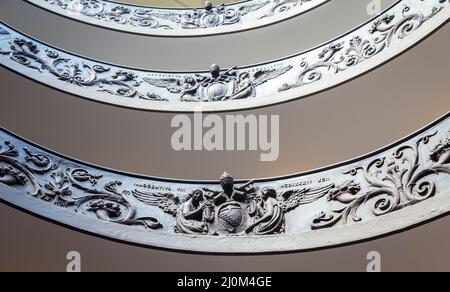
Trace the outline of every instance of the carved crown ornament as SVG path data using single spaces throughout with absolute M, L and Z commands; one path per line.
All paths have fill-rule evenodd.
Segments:
M 276 252 L 316 248 L 348 243 L 387 234 L 450 212 L 450 113 L 444 117 L 407 138 L 378 151 L 359 158 L 320 170 L 278 178 L 237 181 L 226 171 L 215 181 L 187 181 L 139 176 L 106 169 L 69 158 L 45 149 L 4 130 L 0 130 L 0 199 L 54 221 L 99 235 L 136 244 L 188 251 L 227 253 Z
M 163 8 L 131 5 L 105 0 L 25 0 L 31 3 L 49 11 L 83 22 L 121 31 L 148 35 L 171 36 L 194 36 L 227 33 L 251 29 L 276 23 L 304 13 L 322 5 L 331 0 L 253 0 L 241 1 L 231 4 L 223 4 L 214 6 L 210 1 L 205 1 L 205 6 L 200 8 Z
M 0 23 L 0 64 L 33 80 L 72 94 L 93 100 L 126 107 L 148 110 L 179 112 L 193 112 L 201 106 L 203 112 L 239 110 L 271 105 L 306 96 L 345 82 L 370 70 L 392 58 L 412 46 L 448 21 L 450 17 L 450 0 L 401 0 L 380 15 L 352 31 L 328 43 L 313 49 L 285 59 L 247 67 L 236 67 L 224 69 L 214 64 L 208 70 L 188 73 L 161 72 L 123 67 L 104 63 L 71 54 L 42 43 L 14 30 L 5 24 Z

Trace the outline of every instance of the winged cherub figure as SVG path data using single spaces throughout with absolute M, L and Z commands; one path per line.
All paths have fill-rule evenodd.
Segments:
M 162 19 L 168 20 L 172 22 L 181 24 L 181 27 L 185 29 L 191 29 L 208 28 L 229 25 L 241 22 L 242 17 L 250 13 L 260 10 L 271 2 L 270 0 L 262 0 L 260 1 L 249 1 L 249 3 L 240 5 L 238 9 L 221 4 L 216 6 L 213 5 L 211 1 L 205 1 L 205 7 L 200 9 L 194 9 L 193 11 L 185 12 L 159 12 L 153 11 L 152 16 Z
M 202 190 L 197 190 L 189 194 L 183 203 L 177 196 L 169 193 L 165 194 L 157 194 L 137 191 L 133 191 L 134 197 L 145 204 L 153 206 L 157 206 L 167 213 L 175 217 L 176 221 L 175 232 L 187 234 L 209 234 L 207 222 L 214 220 L 213 214 L 214 215 L 212 207 L 209 201 L 206 200 Z
M 240 186 L 236 186 L 233 177 L 225 171 L 220 180 L 221 191 L 216 191 L 207 189 L 197 190 L 184 197 L 180 197 L 170 193 L 156 193 L 144 192 L 136 190 L 132 192 L 133 196 L 141 202 L 148 205 L 158 207 L 175 218 L 175 232 L 198 235 L 213 235 L 246 234 L 263 235 L 283 233 L 285 228 L 285 214 L 299 207 L 316 201 L 329 194 L 335 185 L 331 184 L 317 188 L 307 188 L 290 190 L 278 194 L 275 188 L 266 187 L 258 194 L 252 181 Z
M 276 189 L 269 187 L 263 188 L 258 199 L 259 203 L 252 203 L 249 207 L 249 215 L 254 218 L 254 222 L 247 227 L 245 231 L 247 233 L 252 233 L 258 235 L 264 235 L 280 233 L 284 233 L 285 218 L 285 214 L 293 210 L 302 205 L 305 205 L 314 202 L 328 194 L 330 190 L 334 187 L 334 184 L 330 184 L 323 187 L 311 189 L 311 188 L 296 190 L 292 190 L 282 193 L 278 197 Z

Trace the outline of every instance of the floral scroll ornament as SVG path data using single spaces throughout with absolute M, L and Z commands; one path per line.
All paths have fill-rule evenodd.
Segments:
M 17 148 L 16 145 L 30 145 L 12 137 L 0 144 L 0 182 L 45 203 L 49 209 L 73 211 L 81 216 L 108 223 L 130 226 L 143 230 L 163 229 L 165 233 L 190 235 L 200 241 L 200 237 L 216 236 L 232 238 L 238 237 L 267 239 L 267 235 L 296 234 L 303 236 L 313 230 L 345 225 L 362 221 L 367 222 L 378 216 L 385 215 L 440 195 L 449 187 L 450 167 L 450 133 L 446 135 L 437 131 L 427 133 L 386 151 L 374 158 L 352 163 L 344 173 L 341 166 L 336 169 L 323 171 L 322 175 L 292 177 L 288 179 L 278 178 L 273 181 L 248 182 L 244 183 L 236 182 L 230 174 L 224 173 L 218 182 L 208 187 L 204 183 L 164 182 L 111 172 L 63 158 L 34 146 Z M 317 208 L 323 208 L 321 213 L 313 218 L 309 215 Z M 63 211 L 56 216 L 65 216 Z
M 147 29 L 143 32 L 164 31 L 179 30 L 191 31 L 230 26 L 237 24 L 242 24 L 256 22 L 261 19 L 268 18 L 281 14 L 295 8 L 299 8 L 304 4 L 316 1 L 318 6 L 322 2 L 318 0 L 253 0 L 231 5 L 222 4 L 218 5 L 213 5 L 211 1 L 205 1 L 204 7 L 191 9 L 179 9 L 157 8 L 114 3 L 104 0 L 43 0 L 37 1 L 31 1 L 40 6 L 46 7 L 54 12 L 61 10 L 71 17 L 77 18 L 81 16 L 101 25 L 115 24 L 125 28 Z M 299 9 L 299 13 L 307 10 Z
M 355 35 L 348 41 L 344 41 L 334 42 L 323 48 L 318 55 L 318 60 L 313 63 L 305 57 L 300 64 L 301 71 L 297 78 L 296 82 L 291 84 L 287 83 L 283 84 L 278 91 L 284 91 L 310 84 L 322 80 L 325 75 L 334 75 L 353 67 L 379 54 L 391 46 L 393 41 L 403 39 L 415 31 L 425 23 L 440 12 L 444 7 L 434 7 L 429 15 L 425 15 L 421 13 L 410 13 L 412 7 L 405 5 L 400 16 L 393 14 L 386 14 L 374 22 L 368 33 L 369 37 L 363 37 L 360 35 Z
M 369 186 L 369 192 L 361 194 L 361 187 L 353 181 L 345 184 L 339 189 L 331 190 L 328 200 L 339 202 L 343 207 L 330 212 L 322 212 L 313 220 L 312 229 L 328 228 L 339 223 L 347 225 L 349 221 L 358 222 L 364 220 L 357 213 L 364 206 L 370 203 L 372 213 L 376 216 L 381 216 L 418 203 L 435 196 L 437 188 L 436 183 L 430 180 L 430 176 L 442 174 L 450 175 L 450 138 L 447 138 L 436 145 L 429 156 L 430 160 L 433 162 L 431 166 L 425 167 L 421 165 L 421 146 L 429 144 L 430 138 L 435 137 L 436 133 L 427 135 L 417 141 L 414 146 L 405 145 L 399 148 L 390 156 L 386 156 L 373 161 L 366 167 L 357 167 L 343 174 L 354 176 L 362 174 L 365 181 Z
M 172 27 L 168 25 L 161 25 L 157 18 L 151 9 L 134 9 L 125 5 L 116 5 L 111 7 L 103 1 L 95 0 L 45 0 L 48 4 L 55 5 L 66 11 L 83 15 L 87 17 L 111 23 L 115 23 L 123 25 L 129 25 L 139 27 L 144 27 L 154 29 L 172 29 Z
M 25 147 L 22 154 L 11 141 L 5 141 L 3 146 L 0 146 L 0 182 L 12 187 L 21 186 L 28 190 L 28 194 L 43 201 L 51 203 L 64 208 L 69 208 L 79 213 L 96 215 L 98 219 L 125 225 L 141 225 L 146 228 L 157 229 L 162 227 L 158 220 L 152 217 L 137 218 L 134 206 L 127 201 L 126 197 L 131 195 L 125 191 L 120 193 L 119 188 L 122 182 L 116 181 L 106 183 L 103 189 L 96 188 L 99 181 L 103 176 L 91 174 L 88 170 L 80 168 L 73 169 L 65 168 L 53 162 L 50 157 L 41 153 L 35 153 Z
M 135 207 L 126 199 L 131 194 L 127 191 L 119 192 L 119 187 L 123 184 L 119 181 L 112 181 L 105 185 L 106 194 L 102 191 L 94 191 L 98 195 L 87 196 L 76 201 L 75 211 L 84 214 L 93 213 L 99 219 L 110 222 L 125 225 L 140 225 L 149 229 L 160 229 L 162 226 L 156 218 L 152 217 L 142 217 L 136 218 L 136 212 Z
M 444 23 L 449 11 L 449 1 L 435 0 L 424 1 L 414 0 L 402 0 L 372 20 L 335 40 L 318 48 L 280 60 L 244 67 L 234 67 L 223 70 L 217 65 L 213 65 L 208 72 L 204 70 L 197 72 L 164 72 L 126 68 L 80 57 L 48 46 L 9 28 L 5 24 L 0 24 L 0 56 L 3 65 L 30 78 L 66 92 L 98 101 L 134 108 L 167 111 L 181 111 L 192 110 L 192 102 L 205 104 L 204 111 L 217 111 L 248 108 L 299 98 L 344 82 L 403 52 L 405 48 L 413 45 Z M 189 26 L 213 26 L 224 19 L 233 15 L 224 12 L 227 17 L 215 15 L 222 9 L 218 6 L 198 10 L 195 16 L 187 17 Z M 81 11 L 102 11 L 102 5 L 117 5 L 111 2 L 84 0 Z M 281 11 L 301 5 L 307 1 L 271 0 L 273 4 Z M 235 5 L 226 5 L 225 9 L 244 7 L 248 4 L 265 3 L 261 1 L 245 1 Z M 115 13 L 128 16 L 127 10 L 118 5 Z M 339 78 L 334 78 L 344 71 L 351 71 Z M 67 4 L 72 1 L 48 0 Z M 317 86 L 302 89 L 311 83 Z M 264 11 L 268 10 L 270 6 L 266 4 Z M 183 18 L 173 16 L 179 21 Z M 239 9 L 238 14 L 245 13 Z
M 69 58 L 61 57 L 59 53 L 54 50 L 47 48 L 42 54 L 40 49 L 34 42 L 20 38 L 15 38 L 11 42 L 8 50 L 0 50 L 0 54 L 4 55 L 8 55 L 11 60 L 19 64 L 40 72 L 38 73 L 48 72 L 60 81 L 79 87 L 97 87 L 98 92 L 104 92 L 116 96 L 146 100 L 153 100 L 164 101 L 166 100 L 151 93 L 143 94 L 136 89 L 141 85 L 142 81 L 138 81 L 138 76 L 134 73 L 130 71 L 119 70 L 112 73 L 110 68 L 97 64 L 93 65 L 89 65 L 84 62 L 73 61 Z
M 239 23 L 244 15 L 258 10 L 269 4 L 271 0 L 253 1 L 236 9 L 227 7 L 223 4 L 215 6 L 209 1 L 205 1 L 205 7 L 198 9 L 182 10 L 178 11 L 176 10 L 144 8 L 136 8 L 132 6 L 124 5 L 109 5 L 110 3 L 99 0 L 45 0 L 48 4 L 55 5 L 66 11 L 78 13 L 87 17 L 106 22 L 115 23 L 122 25 L 128 25 L 152 29 L 156 29 L 171 30 L 178 27 L 185 29 L 194 29 L 224 26 Z M 295 0 L 299 2 L 304 0 Z M 160 23 L 164 20 L 164 24 Z

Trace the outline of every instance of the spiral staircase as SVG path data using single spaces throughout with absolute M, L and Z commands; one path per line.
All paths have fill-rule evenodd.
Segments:
M 450 0 L 344 0 L 279 0 L 213 1 L 202 5 L 202 1 L 123 0 L 119 2 L 100 0 L 3 0 L 0 4 L 0 71 L 2 88 L 0 114 L 0 184 L 2 245 L 8 247 L 0 252 L 4 264 L 0 269 L 29 270 L 58 270 L 55 251 L 77 248 L 93 260 L 92 270 L 184 270 L 188 271 L 359 270 L 369 250 L 377 250 L 389 255 L 388 264 L 391 270 L 448 270 L 448 213 L 450 209 L 450 120 L 449 77 L 450 60 L 448 56 Z M 256 151 L 175 151 L 171 146 L 172 118 L 182 115 L 193 119 L 200 109 L 204 116 L 214 115 L 224 120 L 230 115 L 279 116 L 279 158 L 273 162 L 262 161 Z M 184 216 L 184 208 L 195 208 L 196 192 L 203 209 L 199 219 Z M 124 254 L 125 261 L 115 257 Z

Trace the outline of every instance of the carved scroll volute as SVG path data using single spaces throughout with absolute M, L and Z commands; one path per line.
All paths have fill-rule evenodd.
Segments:
M 28 164 L 27 156 L 25 157 L 25 161 L 21 161 L 21 157 L 19 151 L 11 141 L 5 140 L 0 148 L 0 181 L 10 186 L 14 186 L 18 185 L 26 187 L 29 194 L 33 196 L 38 196 L 41 186 L 35 176 L 35 174 L 42 174 L 47 172 L 54 167 L 46 167 L 51 165 L 50 159 L 44 155 L 39 155 L 39 157 L 46 161 L 41 161 L 41 166 L 45 167 L 40 170 L 35 169 Z
M 15 168 L 8 162 L 15 161 L 10 158 L 18 156 L 18 152 L 14 145 L 9 141 L 5 141 L 3 146 L 0 146 L 0 182 L 12 186 L 18 184 L 22 185 L 26 183 L 27 179 L 25 175 Z
M 439 133 L 435 131 L 418 139 L 414 145 L 407 145 L 401 146 L 390 155 L 381 157 L 374 160 L 365 167 L 357 167 L 343 174 L 356 177 L 362 175 L 367 189 L 364 193 L 360 193 L 362 189 L 352 181 L 339 188 L 330 191 L 329 200 L 342 203 L 342 207 L 328 211 L 323 211 L 313 219 L 312 229 L 318 229 L 330 227 L 339 224 L 347 224 L 349 219 L 356 223 L 364 219 L 357 215 L 359 208 L 369 205 L 373 215 L 378 216 L 384 215 L 428 199 L 436 195 L 437 189 L 436 182 L 433 177 L 440 174 L 450 174 L 450 137 L 440 142 L 430 151 L 429 158 L 433 163 L 427 166 L 422 164 L 421 155 L 428 150 L 424 147 Z
M 327 1 L 325 0 L 252 0 L 235 3 L 214 5 L 211 1 L 206 1 L 203 8 L 182 8 L 178 9 L 168 8 L 159 8 L 122 3 L 118 4 L 107 0 L 28 0 L 32 3 L 57 13 L 79 20 L 110 28 L 112 26 L 116 29 L 152 35 L 168 36 L 172 35 L 181 36 L 189 36 L 234 32 L 257 27 L 264 24 L 271 23 L 271 18 L 275 18 L 274 21 L 279 21 L 286 13 L 286 18 L 294 14 L 298 15 Z M 291 15 L 286 12 L 296 9 Z
M 153 229 L 163 228 L 158 219 L 151 217 L 136 217 L 136 207 L 126 199 L 131 196 L 131 193 L 127 191 L 120 191 L 119 189 L 122 184 L 122 181 L 111 181 L 104 185 L 104 191 L 93 191 L 90 193 L 100 193 L 97 195 L 93 195 L 87 196 L 78 200 L 75 207 L 75 211 L 84 214 L 94 214 L 97 218 L 108 222 L 126 225 L 140 225 L 146 228 Z M 92 183 L 96 184 L 96 180 L 102 177 L 98 176 L 93 176 L 88 172 L 81 169 L 77 169 L 73 173 L 78 176 L 78 180 L 84 182 L 90 181 Z
M 125 221 L 131 218 L 134 214 L 134 210 L 127 202 L 120 198 L 115 197 L 110 195 L 95 195 L 84 198 L 78 201 L 76 207 L 76 211 L 81 213 L 86 214 L 92 213 L 99 219 L 106 221 L 113 222 L 120 222 Z

